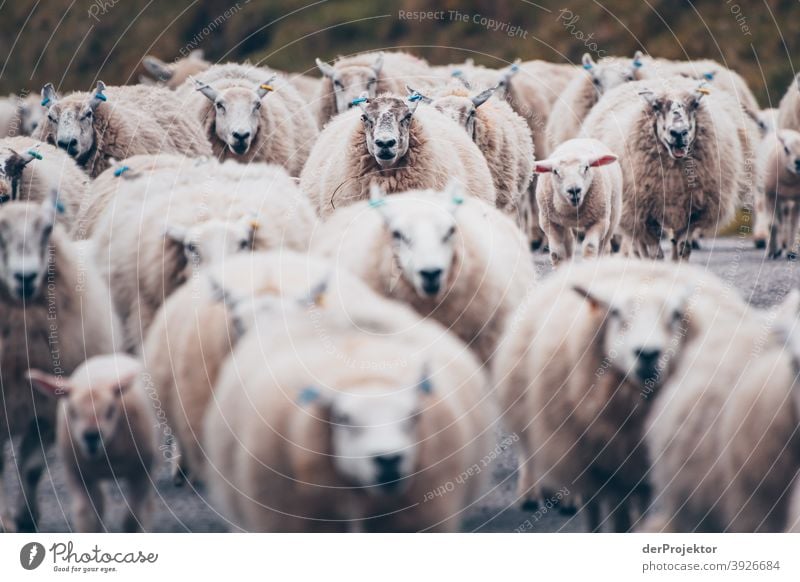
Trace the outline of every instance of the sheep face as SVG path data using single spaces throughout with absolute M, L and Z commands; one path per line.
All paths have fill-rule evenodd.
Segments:
M 233 222 L 217 220 L 211 220 L 188 228 L 179 226 L 169 226 L 166 233 L 169 238 L 182 247 L 189 265 L 196 268 L 212 264 L 236 253 L 252 250 L 258 223 L 255 218 L 246 218 Z
M 341 113 L 355 106 L 355 102 L 362 94 L 366 94 L 369 98 L 373 98 L 377 95 L 378 77 L 383 65 L 383 56 L 381 52 L 370 66 L 362 65 L 342 65 L 333 67 L 317 59 L 317 64 L 324 76 L 331 79 L 336 106 L 337 113 Z
M 593 168 L 614 163 L 618 158 L 612 154 L 602 154 L 591 156 L 567 156 L 545 160 L 535 162 L 535 173 L 551 173 L 551 178 L 554 191 L 563 200 L 566 205 L 579 208 L 582 204 L 591 187 L 594 173 Z
M 57 103 L 50 107 L 47 116 L 47 141 L 66 151 L 69 155 L 80 162 L 86 158 L 94 146 L 95 141 L 94 128 L 94 110 L 85 103 L 71 103 L 62 105 Z
M 603 298 L 581 287 L 573 288 L 580 294 L 585 297 L 593 310 L 599 310 L 606 319 L 603 340 L 604 361 L 629 380 L 644 389 L 654 389 L 666 380 L 674 360 L 683 346 L 687 331 L 687 314 L 691 289 L 682 289 L 676 294 L 674 289 L 663 290 L 642 286 L 639 293 L 628 294 L 620 299 L 618 292 L 612 299 Z
M 367 150 L 373 157 L 381 168 L 390 168 L 396 165 L 407 153 L 409 146 L 412 117 L 417 105 L 411 104 L 400 98 L 387 96 L 367 101 L 361 105 L 363 111 L 362 116 Z
M 633 60 L 609 57 L 602 59 L 598 62 L 594 61 L 588 53 L 583 55 L 583 67 L 589 74 L 594 87 L 598 94 L 602 95 L 611 90 L 623 84 L 638 79 L 638 71 L 641 66 L 641 61 L 638 54 Z
M 392 391 L 350 390 L 336 394 L 330 406 L 331 432 L 333 459 L 337 472 L 354 485 L 364 487 L 372 494 L 395 493 L 407 485 L 417 463 L 416 432 L 420 409 L 416 390 L 406 390 Z
M 23 202 L 13 202 L 2 206 L 0 212 L 0 277 L 8 295 L 20 301 L 31 300 L 39 295 L 45 275 L 52 260 L 49 243 L 56 216 L 55 195 L 40 205 Z
M 19 111 L 21 122 L 21 130 L 24 135 L 32 135 L 34 132 L 45 119 L 46 111 L 38 102 L 33 102 L 27 99 L 20 101 L 19 107 Z
M 642 93 L 652 109 L 655 119 L 655 133 L 657 138 L 673 159 L 680 159 L 685 157 L 689 154 L 696 136 L 696 123 L 697 111 L 704 93 L 700 89 L 696 92 L 688 95 L 664 95 L 658 96 L 648 91 Z
M 36 370 L 29 370 L 27 376 L 35 387 L 49 396 L 63 399 L 63 410 L 69 433 L 78 450 L 86 459 L 95 460 L 102 457 L 104 452 L 104 443 L 110 442 L 115 436 L 120 425 L 120 420 L 125 414 L 121 401 L 122 395 L 130 388 L 141 369 L 140 364 L 132 358 L 121 355 L 92 358 L 80 366 L 67 381 Z
M 262 100 L 270 91 L 259 92 L 241 87 L 235 87 L 220 92 L 201 90 L 213 103 L 215 131 L 217 137 L 228 146 L 229 150 L 237 155 L 243 155 L 247 153 L 253 140 L 260 128 Z
M 21 178 L 22 172 L 26 165 L 35 159 L 33 149 L 21 155 L 10 148 L 0 149 L 0 204 L 13 200 L 16 196 L 15 187 L 15 182 Z
M 800 175 L 800 133 L 792 130 L 781 130 L 777 136 L 780 143 L 783 165 L 788 172 L 793 175 Z

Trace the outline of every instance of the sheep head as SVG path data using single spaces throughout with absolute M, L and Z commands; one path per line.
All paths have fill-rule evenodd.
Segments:
M 656 137 L 673 159 L 680 159 L 686 157 L 690 152 L 696 138 L 697 113 L 703 97 L 708 92 L 703 83 L 692 91 L 679 90 L 656 93 L 647 89 L 639 93 L 648 103 L 655 118 L 655 131 Z
M 800 133 L 793 130 L 779 130 L 776 135 L 780 149 L 779 154 L 782 160 L 783 166 L 791 175 L 800 175 Z
M 15 200 L 17 196 L 16 188 L 19 180 L 21 179 L 24 168 L 31 162 L 42 157 L 37 151 L 38 146 L 20 154 L 11 148 L 5 148 L 0 151 L 0 204 Z
M 44 135 L 48 142 L 64 150 L 79 163 L 84 163 L 90 154 L 95 144 L 95 113 L 100 104 L 107 99 L 104 93 L 106 86 L 102 81 L 98 81 L 96 88 L 86 98 L 70 97 L 66 100 L 59 100 L 52 85 L 48 83 L 42 90 L 42 104 L 48 108 Z
M 253 140 L 260 129 L 262 101 L 273 89 L 271 83 L 277 78 L 273 74 L 270 78 L 256 88 L 234 87 L 218 91 L 211 86 L 199 80 L 194 80 L 197 90 L 213 103 L 215 131 L 217 137 L 236 155 L 243 155 L 248 152 Z
M 462 187 L 455 182 L 451 182 L 444 192 L 426 191 L 415 193 L 411 196 L 395 197 L 386 200 L 383 192 L 373 184 L 370 203 L 382 214 L 386 228 L 390 235 L 393 254 L 404 278 L 415 290 L 420 297 L 426 299 L 438 299 L 444 294 L 454 266 L 457 227 L 456 212 L 463 200 Z
M 623 84 L 640 78 L 639 72 L 643 64 L 643 54 L 638 50 L 632 60 L 614 57 L 603 58 L 599 62 L 595 62 L 589 53 L 585 53 L 582 58 L 582 65 L 589 75 L 597 94 L 602 95 L 614 88 Z
M 365 92 L 369 98 L 373 98 L 377 95 L 378 81 L 383 66 L 384 54 L 379 53 L 371 65 L 358 65 L 345 63 L 338 63 L 332 66 L 317 58 L 316 63 L 325 78 L 329 78 L 333 86 L 333 95 L 335 100 L 337 113 L 341 113 L 353 107 L 354 101 Z
M 255 243 L 258 222 L 255 217 L 245 217 L 235 221 L 211 220 L 188 227 L 176 225 L 169 225 L 166 230 L 166 236 L 183 250 L 189 265 L 194 268 L 206 266 L 239 252 L 246 252 L 252 250 Z
M 651 282 L 645 282 L 638 286 L 612 293 L 606 293 L 601 289 L 592 289 L 574 285 L 573 290 L 584 298 L 592 312 L 605 324 L 600 336 L 604 359 L 621 375 L 642 388 L 652 390 L 663 384 L 671 370 L 673 362 L 684 346 L 690 325 L 689 318 L 691 306 L 692 286 L 676 287 L 668 285 L 655 285 Z
M 409 87 L 407 87 L 410 95 L 420 95 L 422 102 L 430 104 L 438 111 L 451 119 L 466 130 L 468 135 L 475 140 L 475 122 L 478 108 L 486 102 L 497 90 L 499 86 L 496 86 L 470 96 L 467 91 L 454 91 L 450 94 L 432 99 L 423 96 Z
M 47 111 L 40 103 L 40 99 L 34 95 L 31 95 L 18 101 L 18 108 L 21 130 L 24 135 L 33 135 L 34 131 L 40 126 L 44 119 Z
M 41 204 L 26 202 L 13 202 L 0 206 L 0 278 L 8 296 L 22 302 L 33 299 L 40 295 L 41 289 L 52 258 L 48 248 L 57 213 L 57 194 L 54 190 Z
M 70 434 L 84 456 L 89 459 L 97 459 L 103 456 L 104 444 L 110 441 L 114 438 L 124 413 L 121 397 L 132 386 L 142 369 L 141 363 L 131 357 L 121 353 L 91 358 L 78 367 L 69 379 L 51 375 L 39 370 L 28 370 L 26 375 L 33 386 L 48 396 L 63 399 Z
M 146 72 L 156 80 L 162 82 L 166 82 L 170 80 L 174 74 L 173 68 L 156 57 L 149 55 L 142 60 L 142 64 Z M 202 55 L 200 57 L 202 60 Z
M 606 166 L 617 161 L 617 156 L 609 153 L 588 153 L 584 155 L 574 154 L 554 157 L 544 160 L 536 161 L 534 171 L 538 174 L 550 173 L 553 188 L 566 205 L 579 208 L 583 202 L 592 185 L 594 173 L 591 168 Z
M 381 168 L 390 168 L 396 165 L 407 153 L 410 142 L 410 133 L 413 115 L 420 100 L 410 101 L 387 95 L 371 99 L 364 93 L 357 101 L 362 110 L 362 118 L 367 149 Z

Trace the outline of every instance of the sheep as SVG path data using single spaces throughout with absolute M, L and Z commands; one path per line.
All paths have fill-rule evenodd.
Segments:
M 420 100 L 408 101 L 398 97 L 383 95 L 373 99 L 361 98 L 360 108 L 337 116 L 326 126 L 312 150 L 300 177 L 300 187 L 309 197 L 319 216 L 326 219 L 335 209 L 368 198 L 370 185 L 375 184 L 391 193 L 420 188 L 443 188 L 452 176 L 464 181 L 467 193 L 494 206 L 496 197 L 492 176 L 484 156 L 465 132 L 446 116 L 429 107 L 418 108 Z
M 41 98 L 35 94 L 29 94 L 24 97 L 19 97 L 17 103 L 17 114 L 20 126 L 19 131 L 20 135 L 32 136 L 35 131 L 44 120 L 47 111 L 41 104 Z
M 660 241 L 663 231 L 672 241 L 672 260 L 688 259 L 691 253 L 691 240 L 698 231 L 713 232 L 731 222 L 738 204 L 749 199 L 755 182 L 751 171 L 756 128 L 753 120 L 744 115 L 732 96 L 723 91 L 716 91 L 712 96 L 703 84 L 680 76 L 663 81 L 632 81 L 618 87 L 605 95 L 583 122 L 582 136 L 601 140 L 619 157 L 623 173 L 623 207 L 620 226 L 641 257 L 663 258 Z
M 165 84 L 166 88 L 174 90 L 181 86 L 186 80 L 205 71 L 213 65 L 204 58 L 204 50 L 197 49 L 192 51 L 185 57 L 168 64 L 151 55 L 146 56 L 142 61 L 143 68 L 156 82 Z M 140 77 L 140 82 L 146 83 L 148 78 Z
M 432 317 L 445 325 L 473 349 L 484 363 L 490 362 L 509 315 L 537 281 L 523 235 L 508 217 L 479 200 L 463 196 L 460 185 L 453 181 L 444 191 L 416 190 L 387 197 L 379 187 L 373 186 L 370 200 L 336 212 L 312 237 L 311 252 L 330 258 L 364 279 L 375 291 L 408 303 L 422 315 Z
M 93 238 L 96 248 L 95 260 L 102 275 L 109 284 L 116 309 L 125 325 L 126 349 L 137 351 L 156 311 L 164 300 L 199 267 L 239 252 L 280 248 L 305 251 L 314 222 L 313 210 L 292 179 L 280 166 L 257 164 L 243 165 L 228 161 L 222 164 L 208 163 L 193 181 L 186 180 L 176 186 L 166 195 L 159 195 L 115 212 L 111 206 Z
M 70 229 L 78 213 L 88 187 L 89 179 L 80 169 L 72 158 L 59 149 L 28 137 L 21 136 L 0 139 L 0 204 L 13 200 L 26 200 L 38 203 L 49 197 L 53 191 L 57 191 L 60 210 L 59 219 L 66 228 Z
M 19 122 L 17 108 L 17 98 L 14 94 L 7 97 L 0 97 L 0 138 L 10 136 L 17 135 Z
M 471 95 L 467 87 L 450 85 L 422 97 L 422 102 L 431 105 L 464 128 L 484 155 L 492 175 L 497 198 L 496 206 L 506 212 L 518 215 L 519 203 L 527 193 L 531 181 L 534 152 L 532 139 L 527 124 L 505 101 L 490 98 L 497 87 Z M 411 95 L 422 95 L 409 87 Z
M 318 126 L 322 128 L 336 115 L 344 112 L 353 107 L 355 100 L 359 98 L 366 92 L 369 99 L 384 93 L 399 95 L 405 94 L 406 83 L 422 89 L 427 88 L 431 74 L 428 62 L 404 52 L 380 52 L 378 53 L 363 53 L 347 57 L 340 57 L 331 65 L 316 58 L 316 64 L 323 76 L 316 101 Z
M 34 134 L 35 138 L 66 150 L 93 179 L 111 165 L 112 158 L 119 160 L 138 154 L 179 153 L 191 156 L 211 155 L 211 149 L 199 123 L 183 112 L 175 95 L 166 89 L 155 87 L 133 86 L 107 88 L 101 80 L 92 93 L 74 93 L 60 99 L 49 82 L 42 90 L 43 104 L 48 107 L 47 117 Z
M 561 63 L 552 63 L 547 61 L 537 60 L 524 61 L 519 64 L 520 71 L 531 77 L 538 79 L 544 90 L 552 112 L 552 108 L 573 80 L 581 74 L 580 69 L 571 64 Z
M 793 290 L 778 309 L 768 315 L 724 318 L 686 352 L 649 412 L 646 424 L 646 444 L 653 466 L 650 477 L 656 509 L 643 526 L 651 531 L 760 532 L 779 532 L 791 525 L 789 507 L 792 484 L 800 468 L 800 407 L 800 394 L 796 380 L 800 344 L 798 320 L 800 292 Z
M 317 134 L 317 127 L 309 109 L 305 105 L 299 93 L 284 78 L 278 78 L 273 71 L 246 65 L 228 64 L 214 66 L 192 80 L 191 84 L 196 90 L 186 95 L 187 107 L 203 126 L 215 156 L 221 159 L 234 159 L 243 163 L 258 161 L 283 165 L 292 176 L 298 176 Z M 188 91 L 188 86 L 180 91 Z
M 219 373 L 213 406 L 209 407 L 204 422 L 203 443 L 208 455 L 208 483 L 211 500 L 236 529 L 270 532 L 311 531 L 456 531 L 465 509 L 484 492 L 494 440 L 495 407 L 484 391 L 486 378 L 478 363 L 465 347 L 436 323 L 413 317 L 405 331 L 375 337 L 383 328 L 383 310 L 374 311 L 363 321 L 330 323 L 327 312 L 312 309 L 285 310 L 276 318 L 286 325 L 265 330 L 261 324 L 243 336 Z M 421 353 L 419 343 L 431 343 L 431 348 Z
M 683 358 L 688 347 L 716 318 L 743 317 L 748 307 L 717 278 L 686 264 L 670 265 L 608 257 L 597 261 L 568 264 L 551 276 L 519 307 L 498 349 L 493 368 L 495 386 L 508 429 L 520 437 L 518 495 L 525 509 L 552 497 L 551 492 L 567 486 L 571 496 L 564 509 L 581 507 L 587 514 L 590 530 L 598 530 L 604 522 L 603 505 L 615 530 L 628 531 L 633 510 L 647 505 L 649 494 L 646 476 L 649 466 L 642 442 L 642 427 L 648 410 Z
M 0 342 L 0 379 L 3 389 L 4 413 L 0 415 L 0 448 L 13 437 L 23 437 L 19 446 L 13 449 L 22 490 L 17 516 L 11 517 L 4 492 L 0 486 L 0 531 L 35 530 L 38 514 L 35 490 L 44 469 L 46 447 L 54 441 L 55 403 L 34 391 L 24 375 L 29 366 L 56 375 L 67 375 L 89 357 L 115 351 L 120 335 L 119 325 L 108 298 L 108 291 L 79 248 L 70 241 L 59 223 L 54 224 L 57 212 L 55 194 L 40 203 L 14 201 L 0 206 L 0 237 L 3 251 L 0 255 L 0 319 L 4 341 Z M 3 481 L 2 454 L 0 456 L 0 485 Z
M 753 236 L 754 246 L 758 249 L 766 249 L 771 221 L 771 217 L 767 214 L 766 205 L 765 194 L 762 187 L 764 181 L 759 181 L 755 193 L 755 198 L 751 215 L 751 229 Z M 759 125 L 761 130 L 762 138 L 759 150 L 760 156 L 763 152 L 765 142 L 774 139 L 774 135 L 778 127 L 778 109 L 763 109 L 759 114 Z M 760 166 L 758 170 L 763 170 Z
M 144 531 L 149 524 L 152 511 L 151 497 L 152 483 L 150 474 L 157 457 L 157 441 L 155 416 L 147 393 L 134 385 L 142 366 L 138 361 L 122 353 L 91 357 L 79 366 L 67 380 L 39 370 L 28 370 L 27 376 L 35 387 L 47 396 L 61 401 L 57 415 L 56 446 L 66 468 L 66 480 L 71 499 L 76 532 L 103 532 L 104 499 L 100 484 L 111 479 L 116 484 L 121 480 L 127 481 L 126 502 L 128 509 L 123 526 L 125 532 Z
M 579 228 L 585 233 L 581 254 L 585 258 L 606 254 L 610 250 L 611 238 L 618 226 L 622 204 L 622 173 L 615 155 L 600 141 L 586 138 L 568 140 L 555 149 L 549 159 L 535 161 L 535 171 L 541 175 L 537 184 L 536 194 L 539 211 L 539 221 L 548 238 L 551 260 L 554 266 L 572 258 L 576 232 Z
M 768 222 L 769 237 L 767 256 L 771 258 L 779 258 L 785 250 L 789 259 L 796 258 L 798 251 L 797 234 L 800 217 L 800 132 L 783 129 L 764 141 L 759 151 L 760 190 L 764 206 L 764 217 Z
M 591 109 L 599 100 L 603 94 L 624 83 L 642 78 L 643 54 L 638 50 L 632 59 L 617 57 L 606 57 L 595 62 L 589 54 L 585 53 L 582 58 L 583 73 L 576 76 L 564 90 L 554 104 L 546 125 L 546 136 L 549 152 L 553 151 L 559 144 L 578 136 L 583 121 Z

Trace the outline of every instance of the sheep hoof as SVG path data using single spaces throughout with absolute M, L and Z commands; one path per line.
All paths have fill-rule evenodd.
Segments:
M 540 505 L 538 500 L 534 498 L 530 498 L 522 501 L 521 508 L 522 511 L 531 512 L 537 511 Z
M 796 260 L 798 255 L 794 252 L 788 252 L 786 256 L 788 261 L 794 261 Z
M 691 246 L 692 250 L 701 250 L 701 245 L 698 239 L 692 239 L 691 242 Z
M 558 510 L 560 515 L 567 516 L 574 516 L 577 512 L 577 507 L 573 504 L 562 504 L 564 503 L 558 505 Z
M 616 254 L 620 251 L 621 247 L 621 242 L 613 237 L 612 236 L 610 243 L 611 252 Z
M 771 254 L 771 258 L 773 259 L 779 259 L 782 253 L 782 249 L 781 251 L 780 249 L 775 251 Z
M 754 245 L 756 249 L 765 249 L 766 247 L 766 239 L 762 238 L 758 238 L 754 239 Z
M 37 533 L 37 527 L 35 521 L 27 510 L 26 510 L 16 517 L 16 531 L 19 533 Z

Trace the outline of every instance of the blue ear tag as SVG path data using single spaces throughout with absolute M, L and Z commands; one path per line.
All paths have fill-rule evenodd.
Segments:
M 433 391 L 433 385 L 429 377 L 427 375 L 419 382 L 418 386 L 421 392 L 430 395 Z
M 378 208 L 384 205 L 385 205 L 386 201 L 384 197 L 380 199 L 370 199 L 368 203 L 369 207 L 374 208 Z
M 416 102 L 422 99 L 423 98 L 421 94 L 419 92 L 415 91 L 415 92 L 410 95 L 409 94 L 408 101 L 412 102 Z
M 320 395 L 319 390 L 313 386 L 307 386 L 302 389 L 298 395 L 297 400 L 298 404 L 302 405 L 306 405 L 314 402 L 319 399 Z
M 95 98 L 99 99 L 103 101 L 107 101 L 107 97 L 103 94 L 98 92 L 98 93 L 95 94 Z
M 709 72 L 705 73 L 704 72 L 703 77 L 707 80 L 711 81 L 714 79 L 715 73 Z
M 28 150 L 28 154 L 34 158 L 38 160 L 42 160 L 43 156 L 38 152 L 34 150 Z
M 46 97 L 41 101 L 41 106 L 45 107 L 46 106 L 51 102 L 50 98 Z
M 64 214 L 65 212 L 65 208 L 63 204 L 60 200 L 56 200 L 55 205 L 56 210 L 58 214 Z
M 121 166 L 114 171 L 113 176 L 118 177 L 122 175 L 122 174 L 130 169 L 128 166 Z
M 463 74 L 464 73 L 460 70 L 458 69 L 451 71 L 451 77 L 461 77 Z
M 464 198 L 462 195 L 458 194 L 452 197 L 452 202 L 457 205 L 460 205 L 464 203 Z
M 510 69 L 512 73 L 513 72 L 517 72 L 519 69 L 519 65 L 515 63 L 513 64 L 512 64 Z
M 358 97 L 360 98 L 356 98 L 351 101 L 351 105 L 359 105 L 359 104 L 367 102 L 369 100 L 365 97 Z
M 583 68 L 588 71 L 589 69 L 590 71 L 593 67 L 594 66 L 590 63 L 585 63 L 584 65 L 583 63 Z

